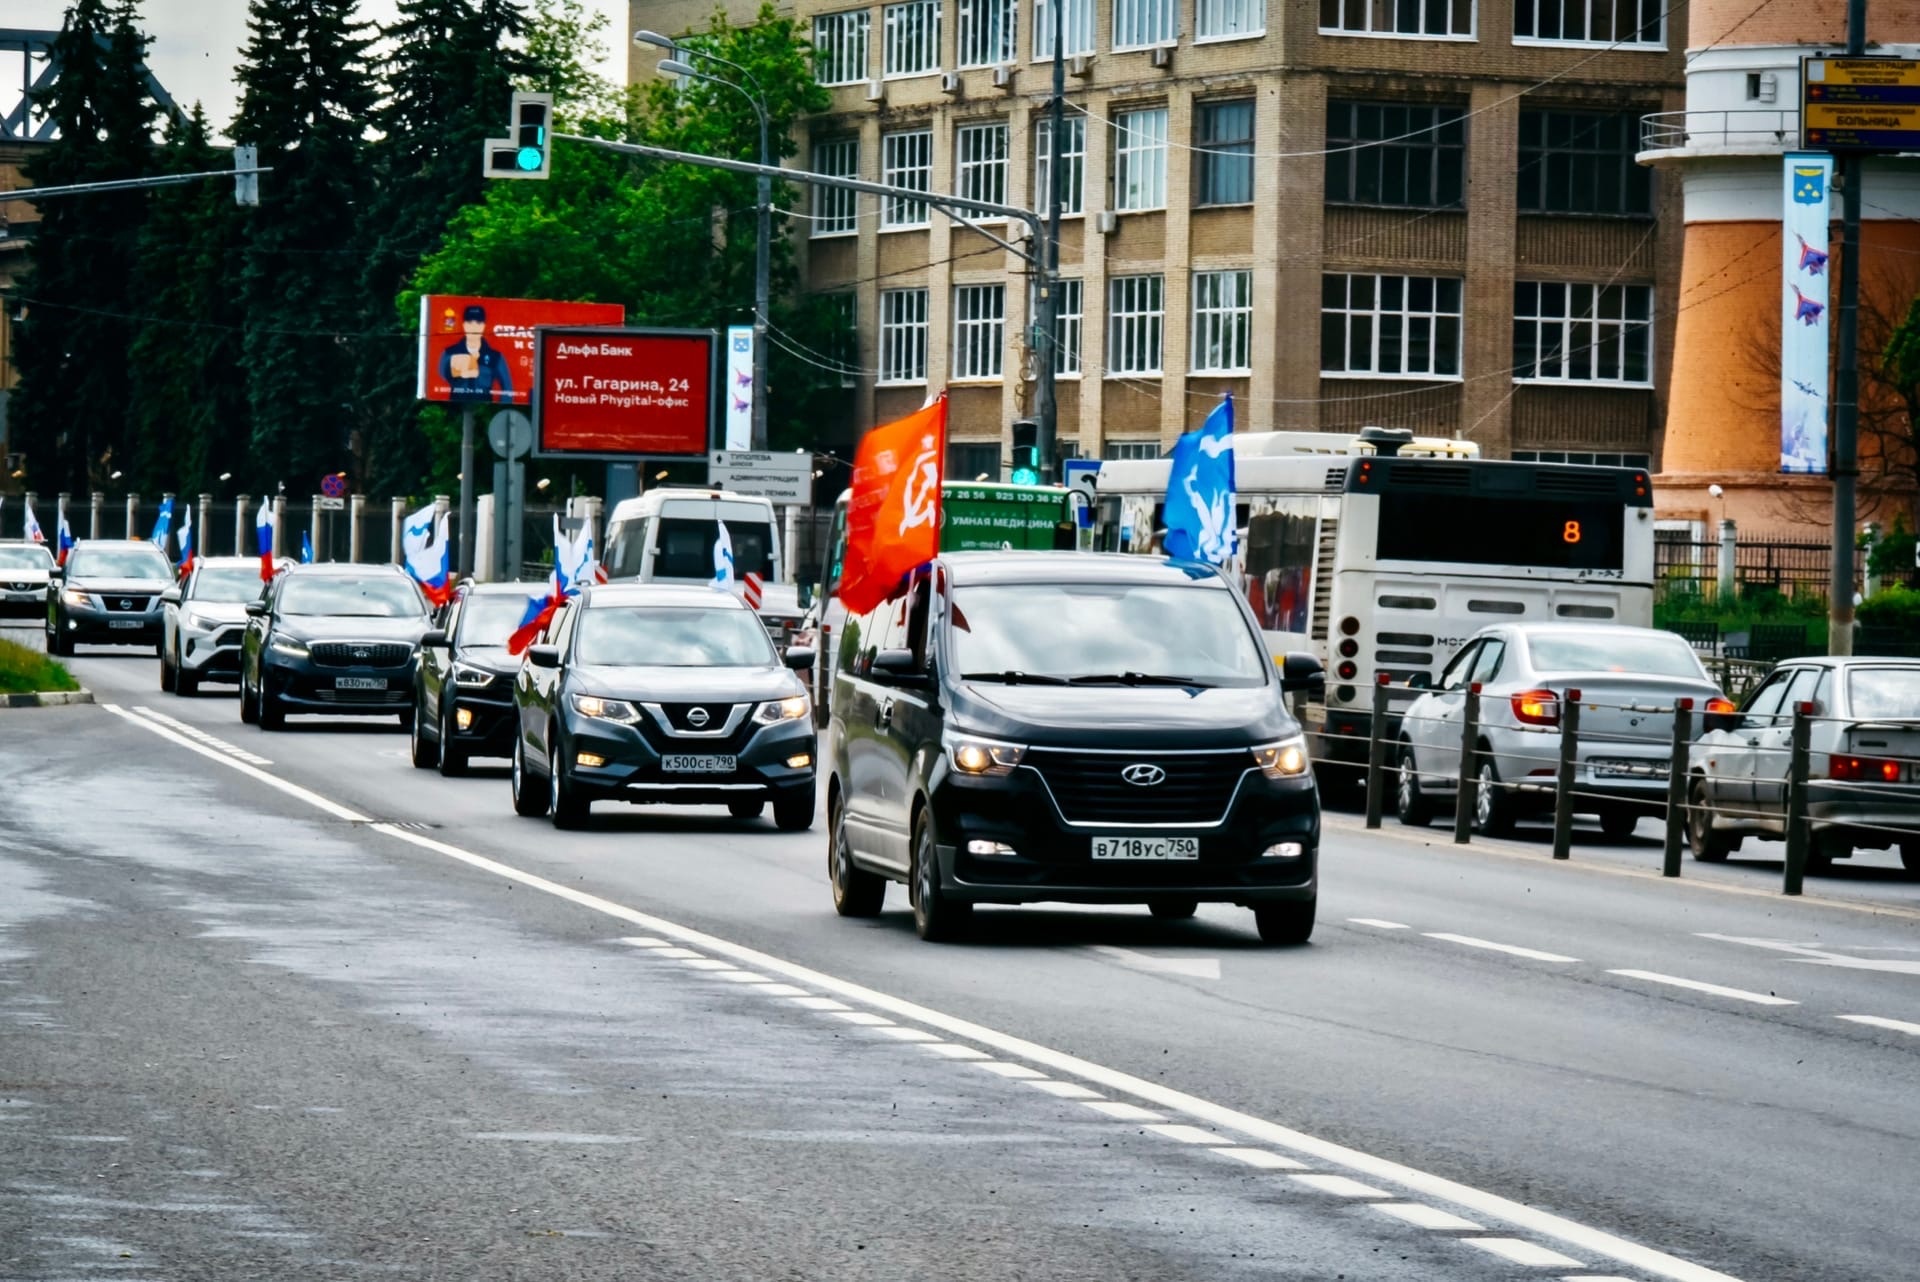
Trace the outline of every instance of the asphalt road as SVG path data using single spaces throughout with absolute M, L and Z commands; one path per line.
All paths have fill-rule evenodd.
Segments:
M 939 948 L 915 940 L 899 889 L 874 923 L 836 919 L 824 883 L 824 838 L 693 812 L 600 807 L 592 831 L 567 835 L 510 813 L 504 769 L 456 781 L 412 770 L 393 724 L 296 722 L 282 735 L 240 726 L 231 696 L 161 696 L 155 660 L 99 651 L 74 665 L 105 706 L 0 713 L 0 1279 L 334 1275 L 1081 1278 L 1889 1278 L 1914 1276 L 1920 1234 L 1906 1208 L 1920 1171 L 1920 894 L 1889 856 L 1870 856 L 1781 899 L 1776 846 L 1665 882 L 1652 829 L 1622 845 L 1585 833 L 1569 865 L 1548 862 L 1541 835 L 1454 849 L 1443 831 L 1362 833 L 1354 816 L 1329 819 L 1319 932 L 1303 950 L 1260 949 L 1245 911 L 1212 907 L 1183 924 L 1129 910 L 983 909 L 973 943 Z

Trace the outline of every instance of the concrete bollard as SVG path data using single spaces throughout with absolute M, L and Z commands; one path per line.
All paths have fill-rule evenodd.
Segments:
M 90 507 L 89 538 L 98 539 L 103 537 L 103 517 L 106 494 L 100 491 L 92 491 L 90 497 Z
M 363 530 L 365 514 L 365 496 L 357 493 L 349 498 L 349 560 L 356 564 L 362 562 L 363 550 Z

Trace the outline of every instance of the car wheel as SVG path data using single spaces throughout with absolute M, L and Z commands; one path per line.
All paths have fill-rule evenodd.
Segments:
M 416 708 L 411 706 L 397 713 L 397 720 L 402 731 L 411 734 L 418 720 Z
M 1906 870 L 1920 875 L 1920 839 L 1903 839 L 1899 844 L 1899 852 L 1902 863 Z
M 409 726 L 409 752 L 411 763 L 415 768 L 424 769 L 434 768 L 439 762 L 441 746 L 429 739 L 424 728 L 424 719 L 415 715 Z M 420 694 L 416 691 L 416 702 Z
M 171 658 L 163 649 L 160 656 L 160 690 L 164 693 L 174 693 L 177 688 L 177 670 L 172 663 Z
M 773 802 L 773 815 L 776 826 L 781 831 L 794 832 L 807 830 L 812 827 L 816 808 L 816 797 L 814 788 L 810 783 L 808 787 L 791 789 L 776 795 Z
M 468 773 L 470 759 L 467 753 L 459 748 L 454 737 L 451 718 L 452 710 L 449 705 L 440 723 L 437 746 L 440 772 L 443 777 L 459 777 Z
M 73 646 L 70 638 L 61 625 L 61 621 L 56 618 L 49 628 L 47 638 L 47 649 L 50 655 L 57 657 L 72 656 Z
M 240 685 L 240 714 L 243 724 L 257 724 L 258 714 L 250 694 L 251 689 L 243 673 Z
M 1637 809 L 1624 805 L 1605 808 L 1599 814 L 1601 830 L 1606 839 L 1613 842 L 1623 842 L 1631 838 L 1636 830 L 1641 816 Z
M 943 888 L 933 839 L 931 817 L 923 811 L 915 822 L 913 839 L 912 904 L 916 932 L 922 940 L 933 942 L 955 941 L 963 936 L 972 917 L 972 905 L 949 899 Z
M 855 867 L 846 830 L 844 799 L 836 796 L 830 805 L 829 820 L 829 875 L 836 912 L 843 917 L 874 917 L 882 910 L 887 884 L 883 876 Z
M 1197 913 L 1198 901 L 1190 898 L 1159 898 L 1149 902 L 1150 914 L 1156 918 L 1166 920 L 1182 920 L 1192 918 Z
M 1434 806 L 1421 787 L 1411 745 L 1403 743 L 1400 749 L 1396 785 L 1395 808 L 1398 821 L 1405 826 L 1427 827 L 1434 817 Z
M 1263 942 L 1270 945 L 1299 945 L 1308 942 L 1314 929 L 1317 907 L 1317 897 L 1301 901 L 1279 903 L 1261 906 L 1254 909 L 1257 930 Z
M 567 757 L 557 731 L 550 734 L 550 758 L 548 776 L 550 818 L 556 829 L 578 829 L 586 826 L 590 816 L 590 803 L 581 797 L 569 777 L 564 764 Z
M 258 724 L 263 731 L 273 732 L 285 729 L 285 710 L 279 700 L 267 687 L 263 676 L 257 693 L 256 704 Z
M 1836 860 L 1851 858 L 1853 850 L 1852 839 L 1833 833 L 1816 833 L 1809 836 L 1805 867 L 1807 873 L 1815 875 L 1831 875 Z
M 174 671 L 174 688 L 177 695 L 183 697 L 191 697 L 197 695 L 199 688 L 199 677 L 194 673 L 183 668 L 176 664 Z
M 531 818 L 539 818 L 547 813 L 549 797 L 546 787 L 536 787 L 525 759 L 524 739 L 516 739 L 511 761 L 511 788 L 513 808 L 518 815 Z
M 736 801 L 728 803 L 729 814 L 736 819 L 750 820 L 759 818 L 765 809 L 765 801 L 756 799 L 751 801 Z
M 1715 813 L 1707 796 L 1704 779 L 1696 778 L 1689 789 L 1687 824 L 1690 850 L 1694 858 L 1701 862 L 1716 863 L 1725 861 L 1742 839 L 1730 835 L 1714 828 Z
M 1491 758 L 1482 758 L 1478 767 L 1473 830 L 1483 835 L 1497 837 L 1509 835 L 1513 830 L 1515 822 L 1514 808 L 1511 795 L 1501 783 L 1494 763 Z

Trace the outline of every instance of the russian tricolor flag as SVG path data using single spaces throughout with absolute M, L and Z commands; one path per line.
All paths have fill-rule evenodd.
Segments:
M 63 567 L 75 543 L 66 515 L 62 511 L 58 525 L 58 544 L 57 563 Z
M 34 512 L 30 501 L 23 500 L 24 506 L 24 538 L 36 543 L 44 543 L 46 538 Z
M 182 527 L 177 537 L 180 554 L 178 572 L 183 578 L 192 571 L 194 559 L 194 541 L 192 519 L 192 508 L 189 504 L 184 511 Z M 63 521 L 63 539 L 64 537 L 64 519 Z
M 263 582 L 271 582 L 274 571 L 274 533 L 271 500 L 263 500 L 260 506 L 256 523 L 256 536 L 257 550 L 261 560 L 261 578 Z

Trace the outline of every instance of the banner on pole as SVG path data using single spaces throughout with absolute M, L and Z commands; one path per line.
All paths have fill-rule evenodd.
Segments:
M 1818 153 L 1787 153 L 1784 158 L 1784 197 L 1782 261 L 1780 471 L 1798 473 L 1824 473 L 1827 469 L 1830 311 L 1829 278 L 1831 196 L 1833 157 Z
M 751 326 L 730 326 L 726 332 L 728 398 L 725 416 L 724 448 L 729 451 L 747 451 L 755 447 L 752 438 L 752 409 L 757 390 L 754 386 L 754 332 Z

